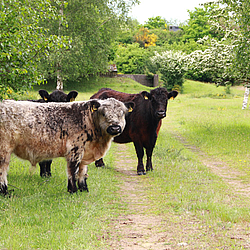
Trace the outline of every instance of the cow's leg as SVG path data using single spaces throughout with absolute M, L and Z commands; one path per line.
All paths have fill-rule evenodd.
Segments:
M 7 173 L 9 165 L 10 158 L 10 154 L 6 153 L 5 155 L 3 150 L 0 154 L 0 193 L 4 194 L 4 195 L 8 194 L 8 188 Z
M 88 173 L 88 166 L 81 163 L 79 167 L 78 180 L 78 187 L 81 192 L 84 191 L 90 192 L 89 191 L 87 185 L 87 180 L 88 176 L 87 171 Z
M 50 178 L 51 174 L 51 168 L 52 160 L 48 160 L 47 162 L 46 160 L 46 176 L 49 176 Z
M 147 148 L 146 151 L 147 158 L 146 167 L 146 171 L 150 171 L 150 170 L 152 171 L 153 170 L 152 161 L 152 156 L 153 148 L 149 147 L 151 148 Z
M 95 162 L 95 166 L 98 167 L 105 167 L 105 164 L 102 157 L 101 159 L 100 159 L 96 161 Z
M 76 175 L 78 174 L 79 168 L 79 163 L 75 162 L 68 162 L 67 166 L 68 182 L 68 192 L 73 193 L 77 192 L 76 179 Z
M 145 175 L 146 173 L 144 168 L 143 161 L 144 151 L 142 146 L 136 143 L 134 143 L 135 148 L 138 160 L 137 170 L 137 174 L 140 175 Z
M 42 177 L 46 177 L 46 161 L 41 161 L 43 162 L 39 162 L 40 170 L 40 176 Z

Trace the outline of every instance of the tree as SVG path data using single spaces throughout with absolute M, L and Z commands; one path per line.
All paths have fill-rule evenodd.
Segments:
M 159 16 L 155 17 L 153 17 L 149 18 L 145 25 L 143 26 L 149 29 L 166 29 L 167 27 L 167 21 L 161 17 Z
M 211 26 L 208 21 L 212 11 L 216 6 L 217 5 L 210 4 L 206 5 L 202 8 L 197 8 L 193 11 L 188 10 L 189 16 L 190 16 L 188 20 L 187 24 L 182 27 L 184 32 L 183 39 L 184 42 L 188 42 L 190 40 L 199 41 L 197 40 L 206 36 L 212 37 L 216 37 L 216 35 L 218 35 L 213 33 L 210 28 Z
M 249 27 L 250 15 L 249 11 L 250 7 L 250 0 L 220 0 L 215 2 L 220 6 L 219 8 L 213 10 L 213 14 L 210 19 L 210 22 L 214 30 L 224 34 L 223 39 L 229 41 L 234 47 L 234 51 L 236 55 L 233 60 L 234 64 L 234 68 L 241 73 L 237 75 L 240 77 L 239 81 L 248 81 L 249 83 L 250 77 L 250 31 Z
M 41 83 L 44 80 L 42 75 L 37 72 L 38 63 L 45 51 L 47 47 L 54 47 L 55 44 L 61 44 L 63 41 L 56 36 L 47 36 L 48 31 L 49 30 L 39 25 L 40 21 L 49 20 L 54 20 L 58 17 L 56 11 L 51 4 L 49 0 L 39 0 L 35 1 L 23 0 L 13 0 L 11 1 L 1 1 L 0 4 L 0 80 L 0 98 L 12 91 L 17 92 L 23 92 L 32 85 Z
M 108 68 L 108 64 L 110 56 L 113 52 L 113 44 L 118 31 L 121 29 L 121 25 L 126 18 L 129 9 L 133 4 L 137 3 L 137 0 L 133 0 L 129 2 L 125 0 L 116 0 L 111 2 L 107 0 L 69 0 L 67 7 L 63 10 L 68 26 L 62 26 L 60 31 L 62 35 L 71 37 L 72 41 L 69 48 L 63 48 L 59 51 L 49 54 L 45 59 L 41 67 L 48 77 L 55 80 L 57 73 L 57 62 L 60 61 L 60 75 L 64 82 L 68 80 L 73 81 L 79 81 L 83 78 L 87 77 L 91 74 L 94 74 L 106 71 Z M 58 23 L 47 23 L 48 26 L 53 24 L 53 34 L 57 34 L 58 30 Z M 61 6 L 56 6 L 58 10 Z

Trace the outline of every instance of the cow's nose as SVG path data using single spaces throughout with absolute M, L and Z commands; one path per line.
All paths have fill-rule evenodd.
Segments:
M 157 114 L 158 118 L 164 118 L 166 116 L 166 112 L 164 111 L 158 111 Z
M 118 125 L 112 125 L 108 127 L 107 132 L 111 135 L 118 135 L 122 131 L 120 126 Z

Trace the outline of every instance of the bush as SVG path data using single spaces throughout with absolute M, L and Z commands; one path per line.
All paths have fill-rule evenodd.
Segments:
M 144 74 L 145 72 L 145 64 L 148 59 L 150 51 L 143 48 L 140 48 L 138 43 L 133 43 L 135 44 L 129 44 L 126 46 L 121 46 L 117 49 L 116 56 L 115 60 L 118 72 L 118 73 L 131 74 Z
M 154 56 L 150 58 L 151 66 L 151 70 L 154 74 L 155 73 L 159 72 L 164 85 L 168 90 L 172 90 L 174 87 L 178 85 L 178 88 L 181 89 L 184 81 L 184 75 L 186 71 L 185 62 L 186 55 L 184 53 L 180 52 L 168 51 L 166 51 L 162 53 L 155 53 L 155 56 Z

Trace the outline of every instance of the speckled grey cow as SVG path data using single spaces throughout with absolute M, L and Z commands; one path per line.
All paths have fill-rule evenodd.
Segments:
M 86 182 L 87 176 L 87 165 L 94 161 L 103 157 L 109 148 L 113 137 L 119 135 L 123 130 L 125 126 L 125 115 L 128 110 L 127 107 L 133 107 L 133 103 L 124 104 L 112 98 L 105 100 L 92 100 L 85 102 L 61 103 L 36 103 L 24 101 L 18 101 L 8 100 L 0 102 L 0 192 L 4 194 L 8 193 L 7 182 L 7 174 L 11 153 L 15 153 L 18 157 L 30 161 L 33 167 L 39 162 L 43 160 L 59 157 L 65 157 L 67 161 L 68 187 L 69 192 L 74 193 L 79 189 L 81 191 L 88 190 Z M 78 188 L 75 183 L 78 178 Z

